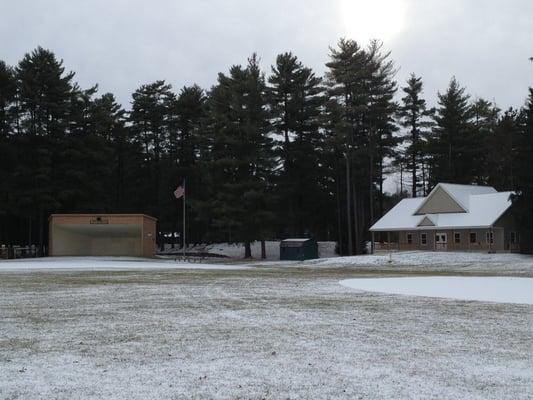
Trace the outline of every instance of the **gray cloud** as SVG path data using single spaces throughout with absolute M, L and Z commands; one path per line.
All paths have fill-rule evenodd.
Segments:
M 279 52 L 291 50 L 306 64 L 323 73 L 329 47 L 347 33 L 341 14 L 341 1 L 297 0 L 248 1 L 242 0 L 155 1 L 97 0 L 87 1 L 61 0 L 3 0 L 0 10 L 0 34 L 3 40 L 0 50 L 0 58 L 13 65 L 27 52 L 39 45 L 51 49 L 65 61 L 65 66 L 77 73 L 76 78 L 83 88 L 99 82 L 101 92 L 112 91 L 126 107 L 129 103 L 131 92 L 142 84 L 164 78 L 176 88 L 195 82 L 207 88 L 215 82 L 217 73 L 228 69 L 230 65 L 244 62 L 253 51 L 259 52 L 265 72 Z M 523 105 L 528 85 L 533 85 L 533 64 L 527 60 L 533 53 L 533 3 L 529 0 L 430 0 L 404 0 L 406 8 L 404 29 L 385 43 L 399 67 L 398 78 L 401 84 L 411 71 L 425 78 L 427 100 L 434 104 L 437 90 L 444 90 L 452 75 L 456 76 L 474 97 L 479 96 L 496 101 L 501 108 Z M 360 5 L 353 10 L 364 13 L 365 1 L 354 0 Z

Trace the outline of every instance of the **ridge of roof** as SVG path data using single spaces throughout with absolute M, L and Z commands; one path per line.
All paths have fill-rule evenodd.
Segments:
M 474 185 L 458 184 L 439 182 L 425 198 L 425 200 L 415 212 L 415 214 L 423 207 L 426 201 L 430 199 L 439 188 L 451 197 L 451 199 L 457 203 L 465 212 L 469 212 L 469 197 L 473 195 L 485 194 L 498 193 L 494 187 L 485 185 Z
M 437 185 L 459 186 L 464 187 L 472 187 L 485 188 L 489 188 L 494 189 L 494 187 L 489 185 L 468 184 L 461 184 L 444 182 L 439 182 Z

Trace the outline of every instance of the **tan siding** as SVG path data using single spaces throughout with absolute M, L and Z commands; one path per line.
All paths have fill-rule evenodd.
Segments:
M 416 214 L 419 215 L 427 214 L 444 213 L 449 213 L 466 212 L 463 208 L 447 194 L 445 190 L 439 187 L 425 202 L 424 204 Z
M 441 251 L 477 251 L 488 252 L 489 250 L 497 252 L 507 251 L 504 240 L 505 232 L 503 228 L 497 227 L 493 229 L 494 244 L 488 245 L 486 235 L 489 230 L 485 229 L 464 229 L 450 230 L 446 229 L 440 230 L 430 230 L 402 231 L 398 232 L 399 244 L 398 248 L 403 251 L 418 250 L 435 251 L 435 234 L 446 233 L 447 237 L 447 248 Z M 470 243 L 470 232 L 476 233 L 477 237 L 476 243 Z M 423 246 L 421 243 L 421 236 L 423 233 L 427 234 L 427 245 Z M 460 242 L 455 244 L 455 233 L 460 233 Z M 410 245 L 407 241 L 407 235 L 412 234 L 413 241 Z
M 143 257 L 154 257 L 155 253 L 156 228 L 156 222 L 148 219 L 144 219 L 143 223 L 143 227 L 142 234 L 143 238 L 142 242 L 143 244 Z
M 49 220 L 49 255 L 54 256 L 136 256 L 153 257 L 155 253 L 155 242 L 156 222 L 154 218 L 140 214 L 63 214 L 59 215 L 52 215 Z
M 417 225 L 420 226 L 434 226 L 434 224 L 428 217 L 424 217 L 424 219 Z
M 400 250 L 414 250 L 418 249 L 419 243 L 418 245 L 419 239 L 419 233 L 416 231 L 402 231 L 404 232 L 400 232 L 399 239 L 399 246 Z M 408 244 L 408 234 L 412 234 L 412 243 Z

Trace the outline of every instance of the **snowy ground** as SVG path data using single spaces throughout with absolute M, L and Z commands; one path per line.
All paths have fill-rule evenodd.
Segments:
M 391 271 L 406 272 L 438 272 L 449 273 L 462 272 L 479 273 L 533 274 L 533 256 L 520 254 L 506 253 L 498 253 L 494 254 L 470 252 L 433 252 L 412 251 L 408 252 L 398 252 L 350 257 L 342 257 L 320 260 L 314 260 L 307 263 L 312 267 L 340 267 L 344 268 L 351 267 L 361 270 Z
M 375 256 L 286 264 L 297 268 L 287 268 L 281 263 L 239 264 L 238 269 L 200 269 L 166 260 L 156 261 L 97 259 L 87 260 L 86 269 L 80 259 L 33 261 L 52 265 L 64 262 L 66 269 L 13 269 L 13 265 L 30 265 L 26 262 L 0 262 L 0 399 L 102 399 L 316 399 L 531 399 L 533 395 L 533 306 L 394 295 L 360 291 L 338 284 L 341 280 L 357 278 L 445 273 L 441 263 L 420 256 L 395 254 L 397 262 L 392 269 L 387 259 L 378 262 Z M 468 275 L 477 274 L 533 276 L 532 259 L 509 255 L 486 258 L 480 255 L 450 257 L 451 268 Z M 212 268 L 214 264 L 203 264 L 202 268 Z M 216 265 L 225 268 L 234 264 Z
M 348 279 L 339 282 L 343 285 L 357 290 L 405 295 L 434 297 L 451 299 L 483 301 L 505 303 L 526 304 L 533 305 L 533 278 L 507 277 L 493 277 L 434 276 L 430 277 L 375 278 Z
M 181 269 L 207 269 L 211 270 L 222 269 L 226 270 L 251 268 L 245 264 L 231 265 L 233 264 L 221 264 L 198 262 L 187 262 L 177 261 L 173 258 L 157 259 L 148 259 L 132 257 L 48 257 L 42 258 L 19 259 L 4 261 L 0 261 L 0 273 L 5 272 L 28 272 L 51 271 L 120 271 Z

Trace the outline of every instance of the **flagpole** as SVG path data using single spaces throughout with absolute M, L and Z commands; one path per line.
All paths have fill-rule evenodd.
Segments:
M 186 186 L 185 188 L 186 182 L 184 178 L 183 185 L 183 190 L 184 188 L 183 196 L 183 257 L 185 260 L 186 254 Z

